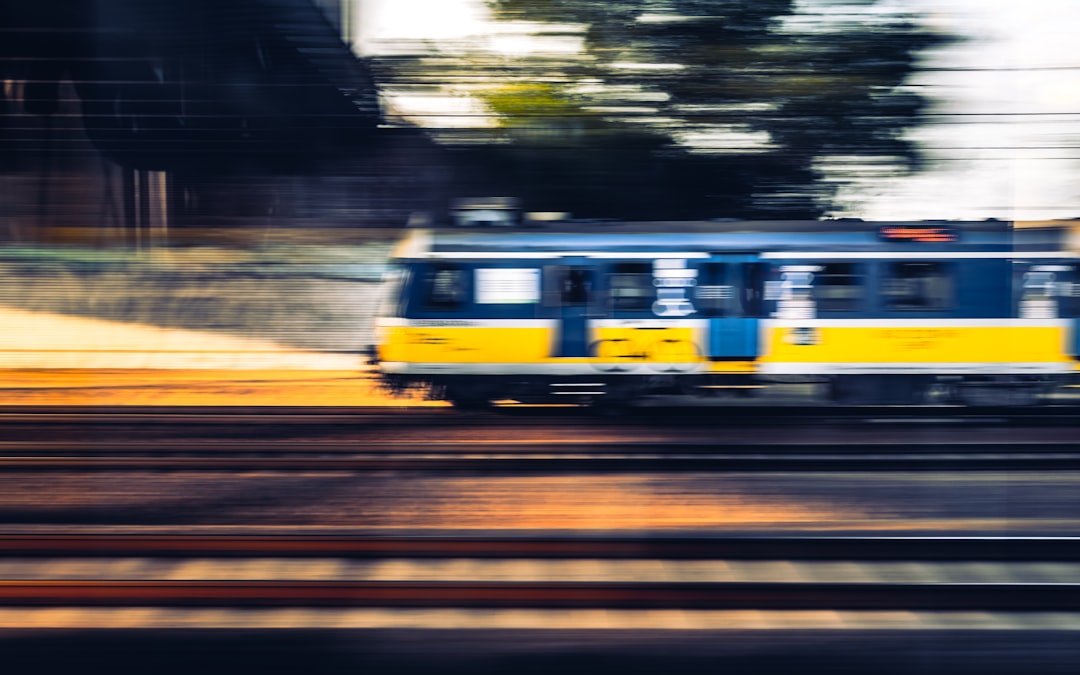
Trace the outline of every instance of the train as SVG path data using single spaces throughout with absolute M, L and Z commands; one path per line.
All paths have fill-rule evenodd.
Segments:
M 918 405 L 923 404 L 996 405 L 1044 403 L 1076 383 L 1080 356 L 1080 265 L 1072 222 L 1027 227 L 1008 221 L 827 221 L 751 221 L 555 223 L 533 228 L 433 228 L 408 231 L 390 260 L 374 332 L 373 359 L 382 382 L 393 391 L 420 390 L 463 409 L 481 409 L 500 401 L 585 404 L 616 408 L 659 394 L 758 396 L 777 384 L 811 384 L 816 393 L 840 404 Z

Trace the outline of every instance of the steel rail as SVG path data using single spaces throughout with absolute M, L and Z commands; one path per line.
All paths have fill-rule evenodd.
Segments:
M 659 441 L 567 441 L 557 438 L 530 440 L 467 440 L 396 441 L 356 439 L 342 440 L 213 440 L 191 439 L 50 441 L 0 441 L 0 458 L 63 457 L 77 458 L 162 457 L 169 456 L 242 458 L 246 457 L 289 456 L 300 458 L 319 456 L 383 457 L 388 458 L 418 456 L 430 458 L 456 458 L 465 455 L 481 457 L 575 457 L 587 458 L 613 456 L 632 458 L 694 456 L 706 455 L 716 458 L 744 458 L 781 457 L 788 459 L 847 456 L 862 457 L 990 457 L 1042 457 L 1064 459 L 1080 454 L 1080 439 L 1027 441 L 1018 440 L 980 441 L 933 440 L 923 436 L 917 441 L 882 441 L 872 438 L 842 438 L 801 442 L 762 440 L 758 442 L 732 442 L 720 437 L 710 441 L 680 440 L 676 437 Z
M 412 581 L 385 582 L 363 581 L 125 581 L 103 580 L 0 580 L 0 606 L 341 607 L 426 607 L 567 609 L 574 608 L 637 609 L 685 609 L 984 611 L 1080 611 L 1080 584 L 1060 583 L 694 582 L 532 582 L 486 581 L 462 582 Z
M 493 536 L 470 534 L 265 534 L 225 533 L 221 534 L 85 533 L 77 534 L 0 534 L 0 557 L 168 557 L 387 558 L 580 559 L 731 560 L 787 560 L 902 561 L 1059 562 L 1080 560 L 1080 537 L 1006 536 L 861 536 L 759 535 L 726 536 L 509 534 Z
M 518 425 L 532 421 L 539 423 L 555 418 L 562 424 L 594 426 L 667 424 L 673 421 L 705 426 L 738 424 L 752 426 L 791 423 L 859 423 L 871 420 L 877 422 L 918 423 L 927 421 L 988 423 L 1074 425 L 1080 424 L 1080 405 L 1060 405 L 1036 407 L 973 408 L 949 406 L 770 406 L 720 403 L 716 405 L 687 407 L 673 406 L 635 407 L 622 416 L 598 417 L 591 409 L 576 406 L 556 407 L 498 407 L 491 411 L 465 412 L 452 409 L 410 406 L 366 407 L 302 407 L 110 406 L 0 406 L 0 425 L 44 423 L 105 426 L 114 425 L 165 425 L 198 423 L 218 425 L 276 424 L 285 425 L 398 425 L 404 422 L 437 426 L 487 426 Z
M 154 456 L 80 455 L 10 455 L 0 457 L 0 471 L 110 471 L 189 471 L 212 472 L 257 471 L 299 472 L 304 471 L 410 471 L 512 472 L 519 473 L 562 471 L 601 472 L 648 471 L 653 472 L 713 471 L 732 472 L 854 471 L 865 472 L 900 471 L 1043 471 L 1080 469 L 1080 451 L 1004 452 L 956 452 L 936 453 L 918 449 L 903 453 L 882 452 L 868 445 L 862 453 L 841 452 L 789 453 L 760 446 L 751 454 L 692 454 L 661 451 L 613 454 L 567 454 L 553 450 L 542 452 L 490 452 L 479 450 L 450 453 L 430 452 L 426 454 L 365 453 L 325 456 L 316 453 L 269 456 L 248 455 L 180 456 L 166 454 Z

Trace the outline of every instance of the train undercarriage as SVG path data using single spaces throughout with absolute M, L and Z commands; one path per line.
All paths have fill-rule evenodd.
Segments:
M 602 408 L 628 407 L 639 401 L 658 396 L 686 396 L 704 398 L 761 399 L 763 405 L 782 391 L 787 399 L 805 397 L 807 403 L 825 403 L 841 405 L 883 405 L 1026 406 L 1048 404 L 1075 379 L 1068 375 L 961 375 L 893 374 L 773 377 L 712 374 L 708 375 L 593 377 L 519 377 L 508 375 L 417 377 L 401 375 L 388 376 L 383 380 L 393 392 L 421 391 L 430 399 L 447 401 L 463 411 L 484 409 L 499 401 L 511 401 L 523 404 L 572 404 Z

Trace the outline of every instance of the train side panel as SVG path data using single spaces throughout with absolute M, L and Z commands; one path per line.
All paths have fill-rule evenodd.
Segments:
M 799 293 L 798 284 L 791 281 L 800 273 L 821 277 L 807 282 L 807 304 L 799 318 L 789 316 L 783 304 L 788 298 L 778 297 L 773 319 L 766 322 L 763 332 L 764 347 L 759 371 L 765 374 L 906 374 L 916 372 L 946 375 L 1064 373 L 1074 369 L 1067 347 L 1072 321 L 1060 318 L 1056 305 L 1035 318 L 1018 315 L 1018 302 L 1026 301 L 1012 292 L 1013 262 L 1006 258 L 966 258 L 942 252 L 935 255 L 904 256 L 897 254 L 851 256 L 838 261 L 825 255 L 807 259 L 789 258 L 776 265 L 776 274 L 787 287 L 779 295 Z
M 819 319 L 798 321 L 772 320 L 765 322 L 766 355 L 759 363 L 759 372 L 766 374 L 905 374 L 916 372 L 947 375 L 968 374 L 1006 374 L 1069 373 L 1075 369 L 1075 363 L 1065 350 L 1071 331 L 1069 320 L 965 319 L 904 320 L 884 319 Z

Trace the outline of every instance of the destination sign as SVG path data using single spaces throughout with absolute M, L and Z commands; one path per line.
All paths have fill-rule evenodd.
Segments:
M 918 243 L 948 243 L 958 241 L 958 233 L 953 227 L 934 225 L 910 224 L 912 225 L 885 225 L 880 228 L 880 239 L 887 241 L 902 241 Z

